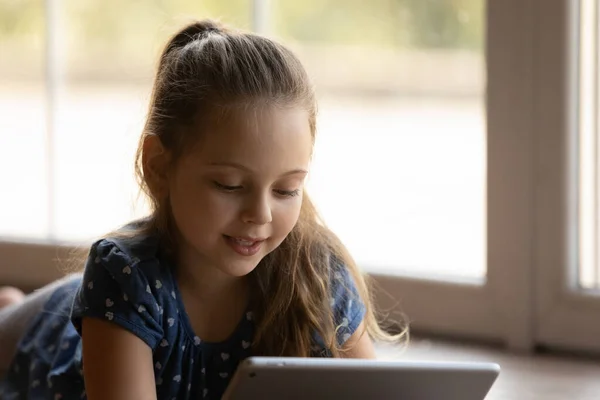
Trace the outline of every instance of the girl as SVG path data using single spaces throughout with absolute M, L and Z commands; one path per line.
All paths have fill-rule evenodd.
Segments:
M 220 398 L 239 362 L 250 355 L 375 358 L 372 338 L 395 340 L 382 331 L 376 322 L 365 280 L 337 237 L 319 221 L 315 208 L 304 191 L 317 126 L 315 96 L 303 66 L 287 48 L 261 36 L 228 30 L 212 21 L 201 21 L 187 26 L 170 39 L 160 59 L 147 121 L 137 150 L 136 169 L 141 186 L 153 204 L 151 216 L 134 222 L 96 242 L 90 249 L 83 275 L 70 276 L 22 300 L 14 291 L 4 293 L 15 301 L 0 312 L 0 330 L 7 338 L 25 319 L 28 323 L 1 388 L 4 399 L 171 399 Z M 107 177 L 96 178 L 100 189 Z

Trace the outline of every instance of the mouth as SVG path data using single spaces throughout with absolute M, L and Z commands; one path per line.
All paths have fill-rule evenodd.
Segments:
M 236 252 L 241 255 L 247 256 L 251 256 L 256 254 L 261 249 L 262 245 L 266 238 L 237 237 L 227 236 L 229 235 L 223 235 L 228 245 Z

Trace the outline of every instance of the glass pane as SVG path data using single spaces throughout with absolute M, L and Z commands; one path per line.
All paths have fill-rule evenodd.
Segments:
M 598 156 L 600 148 L 598 119 L 599 105 L 598 101 L 600 80 L 599 71 L 598 11 L 596 0 L 582 0 L 580 12 L 581 22 L 580 26 L 579 95 L 579 231 L 579 267 L 578 282 L 580 287 L 586 289 L 600 289 L 600 265 L 598 261 L 600 242 L 599 228 L 600 224 L 600 187 L 598 183 L 600 168 Z
M 24 0 L 20 1 L 0 0 L 0 189 L 0 236 L 27 237 L 40 238 L 48 235 L 48 188 L 45 164 L 47 160 L 45 99 L 44 78 L 44 2 L 40 0 Z
M 302 2 L 275 2 L 273 32 L 297 51 L 313 76 L 320 98 L 319 132 L 309 189 L 326 221 L 348 246 L 358 262 L 367 269 L 435 278 L 484 279 L 486 272 L 486 142 L 484 94 L 485 85 L 484 32 L 484 0 L 378 0 L 369 2 L 341 0 L 307 0 Z
M 159 53 L 169 36 L 191 18 L 219 17 L 223 22 L 247 28 L 250 24 L 250 0 L 220 1 L 179 0 L 175 1 L 143 1 L 95 0 L 83 2 L 76 0 L 64 0 L 62 14 L 64 66 L 65 81 L 59 92 L 55 141 L 56 178 L 55 201 L 56 236 L 62 239 L 79 240 L 92 238 L 110 231 L 143 211 L 143 207 L 136 202 L 138 191 L 133 172 L 134 153 L 143 124 L 150 93 L 153 75 Z

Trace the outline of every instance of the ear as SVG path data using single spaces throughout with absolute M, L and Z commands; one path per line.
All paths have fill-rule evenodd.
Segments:
M 144 139 L 143 146 L 142 161 L 143 173 L 147 184 L 154 197 L 158 199 L 162 199 L 168 196 L 168 180 L 171 157 L 170 153 L 163 145 L 159 137 L 155 135 L 147 135 Z

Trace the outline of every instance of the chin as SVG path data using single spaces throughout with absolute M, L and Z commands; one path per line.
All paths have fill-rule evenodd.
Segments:
M 246 276 L 251 273 L 255 269 L 257 265 L 256 264 L 252 264 L 252 266 L 238 266 L 240 267 L 230 265 L 225 268 L 220 269 L 227 274 L 233 277 L 240 278 Z
M 218 264 L 220 270 L 230 276 L 235 277 L 242 277 L 247 275 L 251 273 L 256 268 L 263 257 L 253 257 L 245 259 L 235 259 L 228 258 L 220 260 Z

